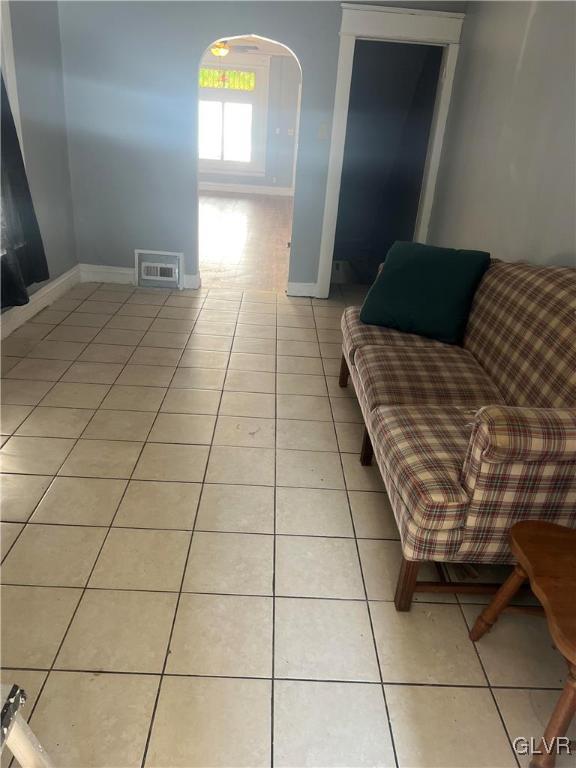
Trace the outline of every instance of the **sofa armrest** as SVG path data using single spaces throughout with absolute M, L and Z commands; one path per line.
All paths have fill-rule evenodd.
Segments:
M 508 531 L 516 521 L 528 519 L 545 520 L 576 528 L 576 409 L 543 409 L 501 406 L 487 406 L 476 413 L 460 480 L 471 501 L 464 525 L 463 539 L 458 555 L 461 560 L 493 563 L 510 561 Z
M 464 469 L 465 475 L 467 466 L 474 459 L 492 463 L 525 462 L 576 462 L 576 409 L 551 409 L 503 406 L 494 405 L 482 408 L 476 414 Z

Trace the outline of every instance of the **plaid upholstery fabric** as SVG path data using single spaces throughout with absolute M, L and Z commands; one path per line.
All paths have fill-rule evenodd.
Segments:
M 462 472 L 462 484 L 470 498 L 470 506 L 466 517 L 462 543 L 458 555 L 463 561 L 509 562 L 507 532 L 514 523 L 523 519 L 539 519 L 576 527 L 576 409 L 534 409 L 487 407 L 477 413 Z
M 477 360 L 510 405 L 542 407 L 576 407 L 576 269 L 494 262 L 485 275 L 476 293 L 469 319 L 464 342 L 464 346 Z
M 377 461 L 398 523 L 404 555 L 411 560 L 500 563 L 513 562 L 508 543 L 508 531 L 515 522 L 524 519 L 543 519 L 576 528 L 576 410 L 517 409 L 492 405 L 475 412 L 465 408 L 432 406 L 427 407 L 382 407 L 370 412 L 368 423 Z M 510 454 L 506 456 L 506 445 L 502 438 L 507 418 L 511 429 Z M 538 436 L 532 441 L 517 437 L 521 425 Z M 542 451 L 537 459 L 538 445 Z
M 343 312 L 341 323 L 343 334 L 343 349 L 350 363 L 354 364 L 355 353 L 361 347 L 369 345 L 430 347 L 445 347 L 442 343 L 413 334 L 404 333 L 389 328 L 365 324 L 359 320 L 360 307 L 350 306 Z
M 356 351 L 355 364 L 369 411 L 384 405 L 452 405 L 476 407 L 504 402 L 502 397 L 473 357 L 462 348 L 446 345 L 433 348 L 417 347 L 406 348 L 398 347 L 366 346 Z
M 392 484 L 400 490 L 414 524 L 427 529 L 444 529 L 461 527 L 469 504 L 469 499 L 460 482 L 461 471 L 471 432 L 474 413 L 466 408 L 429 406 L 431 407 L 380 407 L 371 412 L 368 426 L 378 464 L 383 466 Z
M 461 544 L 463 535 L 463 527 L 442 529 L 427 529 L 415 523 L 405 502 L 400 492 L 391 480 L 384 467 L 381 471 L 388 495 L 397 523 L 400 534 L 403 554 L 407 559 L 415 561 L 453 562 L 458 561 L 457 554 Z
M 368 425 L 371 411 L 368 401 L 367 401 L 363 386 L 355 366 L 350 366 L 349 369 L 351 379 L 354 385 L 354 388 L 357 396 L 357 400 L 361 408 L 365 424 Z
M 463 349 L 360 323 L 357 308 L 349 308 L 343 317 L 344 352 L 351 363 L 350 372 L 400 531 L 404 556 L 411 560 L 501 563 L 512 562 L 508 544 L 508 530 L 520 519 L 544 519 L 576 528 L 576 271 L 565 268 L 549 268 L 493 262 L 476 293 Z
M 482 449 L 482 459 L 489 462 L 516 461 L 534 462 L 555 461 L 576 461 L 576 409 L 521 408 L 506 406 L 490 406 L 482 409 L 478 412 L 471 443 L 477 443 Z M 472 454 L 477 454 L 477 447 Z

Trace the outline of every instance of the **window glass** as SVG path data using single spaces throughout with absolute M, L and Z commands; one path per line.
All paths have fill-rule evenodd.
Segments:
M 223 137 L 224 161 L 250 162 L 252 155 L 252 112 L 253 108 L 251 104 L 232 102 L 225 102 L 224 107 L 224 118 Z
M 247 91 L 254 91 L 256 82 L 255 72 L 251 71 L 235 70 L 229 70 L 205 67 L 201 67 L 199 75 L 199 88 L 221 89 Z
M 203 160 L 222 160 L 222 153 L 223 115 L 223 102 L 200 100 L 199 105 L 199 157 Z

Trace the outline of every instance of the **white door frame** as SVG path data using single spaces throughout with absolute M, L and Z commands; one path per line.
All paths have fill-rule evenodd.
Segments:
M 363 39 L 442 46 L 444 50 L 421 190 L 415 230 L 415 239 L 426 243 L 434 194 L 459 47 L 459 43 L 464 14 L 456 13 L 393 8 L 343 3 L 339 54 L 334 109 L 317 283 L 315 296 L 326 299 L 329 294 L 340 190 L 355 45 L 357 39 Z

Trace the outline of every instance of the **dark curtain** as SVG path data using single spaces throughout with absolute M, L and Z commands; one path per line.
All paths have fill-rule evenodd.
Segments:
M 27 288 L 31 284 L 47 280 L 49 276 L 47 261 L 25 171 L 21 150 L 3 78 L 1 85 L 1 237 L 0 260 L 1 304 L 2 308 L 26 304 L 29 300 Z

